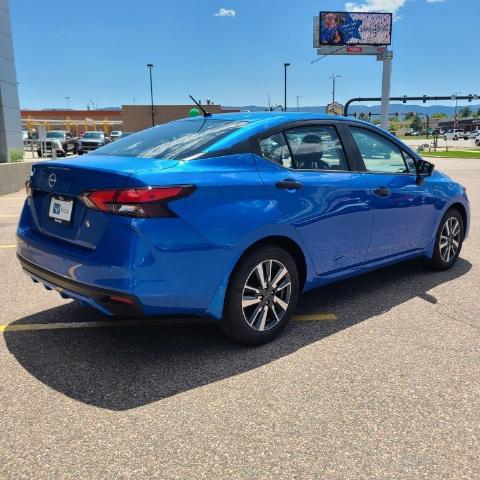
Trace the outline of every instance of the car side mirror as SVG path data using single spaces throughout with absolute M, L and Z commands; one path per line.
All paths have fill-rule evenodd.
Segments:
M 422 183 L 424 178 L 431 176 L 435 168 L 435 165 L 425 160 L 421 159 L 419 160 L 418 160 L 416 164 L 417 176 L 417 183 L 421 184 Z

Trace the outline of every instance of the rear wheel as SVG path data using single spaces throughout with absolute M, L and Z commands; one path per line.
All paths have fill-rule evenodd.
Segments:
M 465 228 L 462 215 L 457 209 L 453 208 L 446 213 L 441 222 L 437 232 L 434 253 L 431 259 L 427 262 L 430 267 L 437 270 L 445 270 L 450 268 L 456 263 L 462 247 L 465 233 Z
M 248 254 L 235 269 L 231 278 L 225 302 L 224 314 L 220 325 L 225 334 L 234 340 L 244 344 L 257 345 L 266 343 L 274 339 L 287 324 L 295 309 L 299 293 L 299 279 L 298 270 L 294 260 L 284 249 L 274 246 L 265 246 Z

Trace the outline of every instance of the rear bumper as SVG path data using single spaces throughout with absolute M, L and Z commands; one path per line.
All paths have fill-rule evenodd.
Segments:
M 18 254 L 16 255 L 25 273 L 31 277 L 34 281 L 44 284 L 47 289 L 55 289 L 65 298 L 70 298 L 78 300 L 88 304 L 109 315 L 138 316 L 143 314 L 139 304 L 138 299 L 134 296 L 107 289 L 103 289 L 84 284 L 51 272 L 28 261 Z M 130 304 L 112 301 L 112 297 L 119 297 L 132 303 Z

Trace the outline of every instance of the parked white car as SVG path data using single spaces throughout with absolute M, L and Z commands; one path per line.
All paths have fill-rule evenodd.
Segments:
M 464 140 L 473 139 L 480 135 L 480 130 L 476 129 L 468 132 L 464 132 L 464 137 L 463 135 Z
M 480 147 L 480 133 L 475 139 L 475 144 L 476 146 Z
M 122 138 L 122 131 L 111 131 L 110 135 L 109 136 L 110 140 L 115 141 L 113 140 L 117 140 L 121 138 Z
M 445 140 L 457 140 L 464 137 L 464 131 L 459 129 L 450 129 L 445 132 L 444 137 Z

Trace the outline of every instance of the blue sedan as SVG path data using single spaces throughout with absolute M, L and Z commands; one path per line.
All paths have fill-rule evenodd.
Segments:
M 18 228 L 18 257 L 25 272 L 36 282 L 109 315 L 198 315 L 216 319 L 225 333 L 238 342 L 260 344 L 273 340 L 293 315 L 300 292 L 414 257 L 424 259 L 433 269 L 448 269 L 456 263 L 469 227 L 469 203 L 463 187 L 435 168 L 392 135 L 367 123 L 348 118 L 309 114 L 272 112 L 207 115 L 164 124 L 121 139 L 81 158 L 35 164 L 27 186 L 27 197 Z

